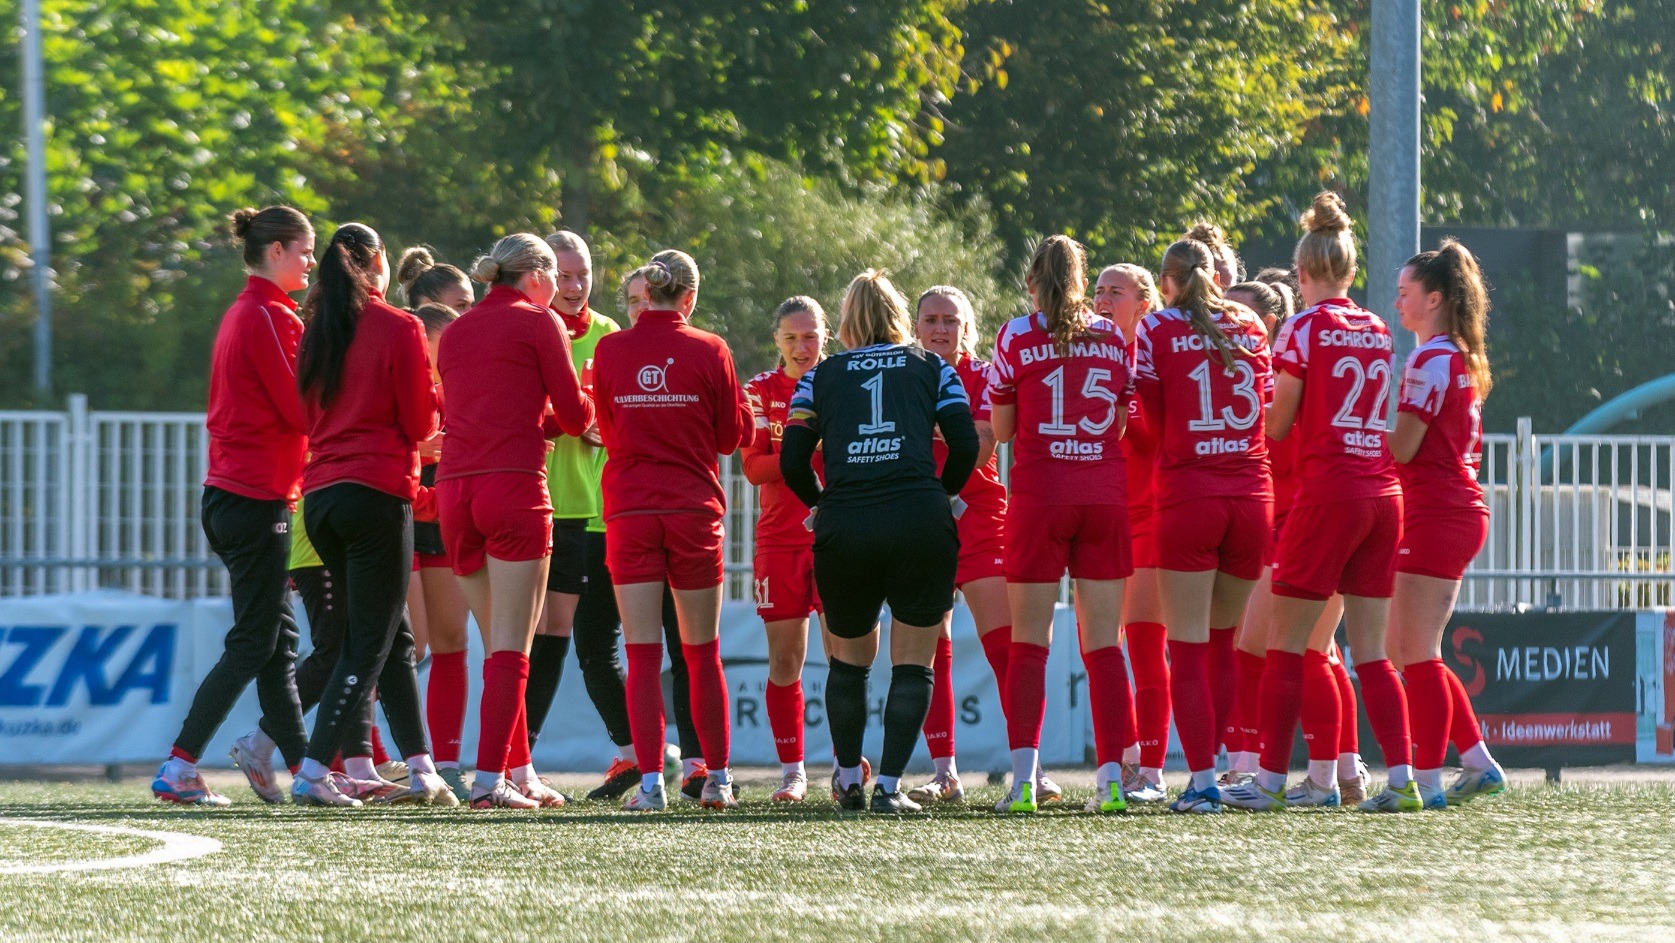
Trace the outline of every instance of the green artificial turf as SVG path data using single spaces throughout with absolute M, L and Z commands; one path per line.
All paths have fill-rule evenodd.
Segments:
M 707 942 L 900 940 L 1166 941 L 1177 940 L 1675 940 L 1675 790 L 1668 786 L 1524 787 L 1447 812 L 1384 816 L 1328 811 L 1187 817 L 1149 810 L 1114 819 L 1082 814 L 1080 797 L 1027 820 L 989 813 L 999 788 L 974 789 L 971 803 L 907 821 L 839 812 L 821 795 L 798 807 L 768 806 L 763 787 L 736 813 L 706 812 L 683 805 L 659 816 L 630 815 L 609 804 L 581 802 L 550 814 L 390 808 L 328 812 L 259 805 L 243 792 L 232 810 L 182 810 L 153 803 L 143 786 L 11 784 L 0 785 L 0 817 L 126 826 L 207 836 L 223 842 L 222 852 L 193 860 L 126 870 L 0 877 L 0 940 L 90 941 L 424 940 L 437 941 L 703 940 Z M 0 826 L 0 866 L 18 861 L 110 857 L 157 847 L 142 839 Z

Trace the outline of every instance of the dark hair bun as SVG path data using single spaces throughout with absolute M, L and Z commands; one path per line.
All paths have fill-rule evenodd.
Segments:
M 673 280 L 673 274 L 670 268 L 662 261 L 652 261 L 646 268 L 644 276 L 646 282 L 650 287 L 663 288 L 671 284 Z
M 240 240 L 246 239 L 251 226 L 259 213 L 254 208 L 246 207 L 238 210 L 231 214 L 231 230 L 234 237 Z

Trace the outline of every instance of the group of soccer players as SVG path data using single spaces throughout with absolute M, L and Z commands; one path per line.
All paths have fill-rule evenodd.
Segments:
M 802 672 L 813 618 L 829 665 L 824 694 L 833 743 L 832 798 L 845 808 L 900 813 L 965 797 L 955 759 L 950 610 L 963 593 L 1000 691 L 1013 769 L 999 812 L 1028 813 L 1064 795 L 1039 764 L 1047 659 L 1062 579 L 1070 578 L 1099 764 L 1092 813 L 1158 802 L 1185 814 L 1355 804 L 1365 812 L 1436 809 L 1505 787 L 1462 685 L 1439 655 L 1464 570 L 1486 538 L 1488 513 L 1476 477 L 1481 402 L 1489 389 L 1486 288 L 1474 257 L 1455 241 L 1414 257 L 1401 269 L 1396 314 L 1420 344 L 1399 375 L 1386 322 L 1348 300 L 1357 257 L 1343 201 L 1326 192 L 1305 212 L 1293 270 L 1266 270 L 1250 281 L 1219 228 L 1201 222 L 1166 250 L 1158 269 L 1115 263 L 1090 279 L 1083 247 L 1062 234 L 1041 241 L 1025 276 L 1030 312 L 1005 322 L 983 362 L 975 310 L 959 287 L 931 286 L 912 305 L 881 271 L 860 273 L 844 293 L 835 334 L 815 298 L 787 298 L 769 321 L 780 365 L 742 384 L 725 341 L 692 325 L 700 274 L 690 255 L 666 249 L 624 279 L 628 328 L 592 310 L 589 247 L 574 232 L 504 237 L 464 272 L 412 248 L 393 266 L 375 230 L 344 224 L 317 259 L 310 222 L 288 206 L 240 211 L 232 218 L 250 280 L 222 321 L 213 352 L 203 526 L 230 574 L 235 623 L 152 787 L 163 801 L 223 807 L 195 765 L 244 688 L 255 681 L 262 723 L 232 745 L 232 757 L 262 800 L 281 802 L 274 753 L 290 771 L 293 801 L 325 807 L 408 801 L 526 810 L 567 804 L 530 762 L 571 646 L 618 753 L 594 797 L 646 812 L 666 809 L 663 660 L 671 662 L 682 757 L 680 795 L 713 808 L 734 808 L 728 697 L 718 646 L 726 505 L 718 458 L 741 450 L 745 477 L 760 490 L 753 584 L 770 651 L 766 706 L 783 773 L 773 801 L 807 799 Z M 891 671 L 876 781 L 862 753 L 869 678 L 888 604 Z M 467 613 L 478 623 L 485 650 L 474 777 L 461 774 Z M 1344 660 L 1351 660 L 1390 778 L 1372 793 L 1356 739 L 1358 700 Z M 1172 717 L 1191 778 L 1171 797 L 1161 778 Z M 901 779 L 921 735 L 936 766 L 931 779 L 909 790 Z M 291 587 L 307 607 L 314 651 L 298 665 Z M 1308 774 L 1286 787 L 1298 722 L 1308 745 Z M 382 703 L 399 760 L 386 755 L 372 716 Z M 1466 768 L 1445 788 L 1441 769 L 1451 741 Z M 428 650 L 432 669 L 422 697 L 415 665 Z M 1003 476 L 995 446 L 1010 443 L 1012 464 Z M 407 310 L 385 301 L 393 277 Z

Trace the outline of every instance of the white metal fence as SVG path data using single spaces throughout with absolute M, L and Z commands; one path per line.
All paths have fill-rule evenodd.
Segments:
M 0 595 L 27 595 L 116 587 L 174 599 L 227 593 L 226 573 L 210 552 L 199 524 L 198 505 L 208 457 L 203 414 L 92 412 L 83 397 L 73 396 L 67 412 L 0 412 Z M 1533 434 L 1528 420 L 1521 420 L 1516 435 L 1486 435 L 1481 476 L 1491 508 L 1490 538 L 1468 574 L 1460 599 L 1462 609 L 1671 607 L 1675 576 L 1672 554 L 1672 495 L 1675 491 L 1675 436 L 1550 436 Z M 757 492 L 732 459 L 723 463 L 728 501 L 727 598 L 751 599 L 751 556 Z

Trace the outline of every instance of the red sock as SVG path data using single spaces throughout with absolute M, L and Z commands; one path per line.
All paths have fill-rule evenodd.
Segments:
M 465 651 L 447 653 L 433 653 L 426 695 L 426 718 L 432 743 L 434 759 L 438 762 L 456 763 L 460 760 L 461 745 L 468 693 L 467 656 Z
M 1011 626 L 1000 626 L 981 636 L 979 640 L 996 678 L 998 699 L 1001 703 L 1003 716 L 1006 712 L 1005 705 L 1009 651 L 1012 640 Z
M 1097 764 L 1120 763 L 1124 749 L 1135 739 L 1133 704 L 1126 658 L 1120 645 L 1114 645 L 1082 653 L 1088 676 L 1088 687 L 1096 747 Z
M 1209 636 L 1208 673 L 1214 710 L 1216 747 L 1237 742 L 1237 730 L 1232 723 L 1237 691 L 1237 669 L 1235 644 L 1238 626 L 1218 629 L 1211 628 Z
M 1170 692 L 1176 730 L 1189 771 L 1196 772 L 1215 768 L 1215 709 L 1208 668 L 1210 644 L 1168 640 L 1170 666 Z
M 1328 662 L 1334 676 L 1340 702 L 1339 754 L 1360 753 L 1358 736 L 1359 704 L 1354 684 L 1350 678 L 1347 668 L 1340 657 L 1331 657 Z
M 527 722 L 527 706 L 524 701 L 520 701 L 509 739 L 507 765 L 507 772 L 522 768 L 532 763 Z
M 1303 697 L 1301 707 L 1301 724 L 1309 759 L 1316 761 L 1335 760 L 1339 753 L 1341 714 L 1338 687 L 1325 653 L 1310 650 L 1303 655 Z
M 1014 641 L 1009 648 L 1005 703 L 1007 707 L 1007 721 L 1009 749 L 1039 748 L 1041 733 L 1045 711 L 1045 677 L 1049 651 L 1046 646 Z
M 1449 688 L 1444 676 L 1448 670 L 1441 660 L 1434 659 L 1408 665 L 1402 671 L 1409 707 L 1414 748 L 1414 765 L 1419 769 L 1432 770 L 1441 768 L 1446 756 L 1451 715 L 1451 698 Z
M 1262 747 L 1260 769 L 1273 773 L 1284 774 L 1289 772 L 1293 741 L 1303 700 L 1303 655 L 1270 648 L 1265 657 L 1265 666 L 1262 678 L 1260 724 Z
M 1383 753 L 1386 767 L 1413 763 L 1412 743 L 1409 731 L 1409 714 L 1406 695 L 1396 671 L 1387 658 L 1357 666 L 1357 674 L 1361 680 L 1363 699 L 1372 729 Z
M 1472 705 L 1469 694 L 1454 670 L 1445 668 L 1445 679 L 1450 690 L 1451 716 L 1449 737 L 1458 752 L 1462 753 L 1483 742 L 1481 725 Z
M 1260 752 L 1261 740 L 1259 728 L 1261 683 L 1264 664 L 1264 657 L 1241 650 L 1237 652 L 1236 659 L 1238 666 L 1238 689 L 1235 714 L 1241 737 L 1235 742 L 1243 752 Z
M 805 701 L 800 678 L 789 685 L 777 685 L 770 680 L 766 686 L 766 708 L 779 759 L 782 764 L 798 763 L 804 760 L 804 723 Z
M 483 673 L 484 684 L 480 702 L 480 731 L 476 769 L 497 774 L 506 769 L 513 728 L 524 700 L 529 665 L 527 656 L 520 651 L 504 650 L 491 653 L 484 664 Z
M 380 728 L 375 722 L 371 728 L 371 759 L 375 766 L 388 762 L 390 758 L 383 743 Z
M 699 645 L 683 644 L 684 657 L 688 668 L 691 712 L 696 725 L 707 768 L 713 771 L 725 770 L 729 766 L 730 743 L 729 701 L 717 639 Z
M 1164 766 L 1171 710 L 1171 669 L 1167 654 L 1167 631 L 1162 623 L 1136 622 L 1125 625 L 1129 659 L 1134 675 L 1134 693 L 1137 741 L 1140 749 L 1140 766 L 1159 770 Z
M 346 771 L 344 765 L 344 759 L 340 751 L 334 755 L 329 767 L 330 771 L 333 772 L 346 775 Z
M 625 645 L 628 662 L 626 684 L 627 704 L 636 762 L 643 773 L 661 771 L 663 767 L 666 732 L 661 676 L 664 646 L 660 643 L 630 644 Z
M 169 755 L 172 758 L 179 759 L 189 764 L 197 764 L 197 757 L 193 756 L 177 746 L 171 748 Z
M 953 646 L 950 638 L 940 638 L 933 663 L 933 686 L 929 709 L 922 729 L 929 754 L 933 759 L 950 757 L 956 754 L 954 728 L 956 717 L 956 709 L 952 678 L 952 666 Z

